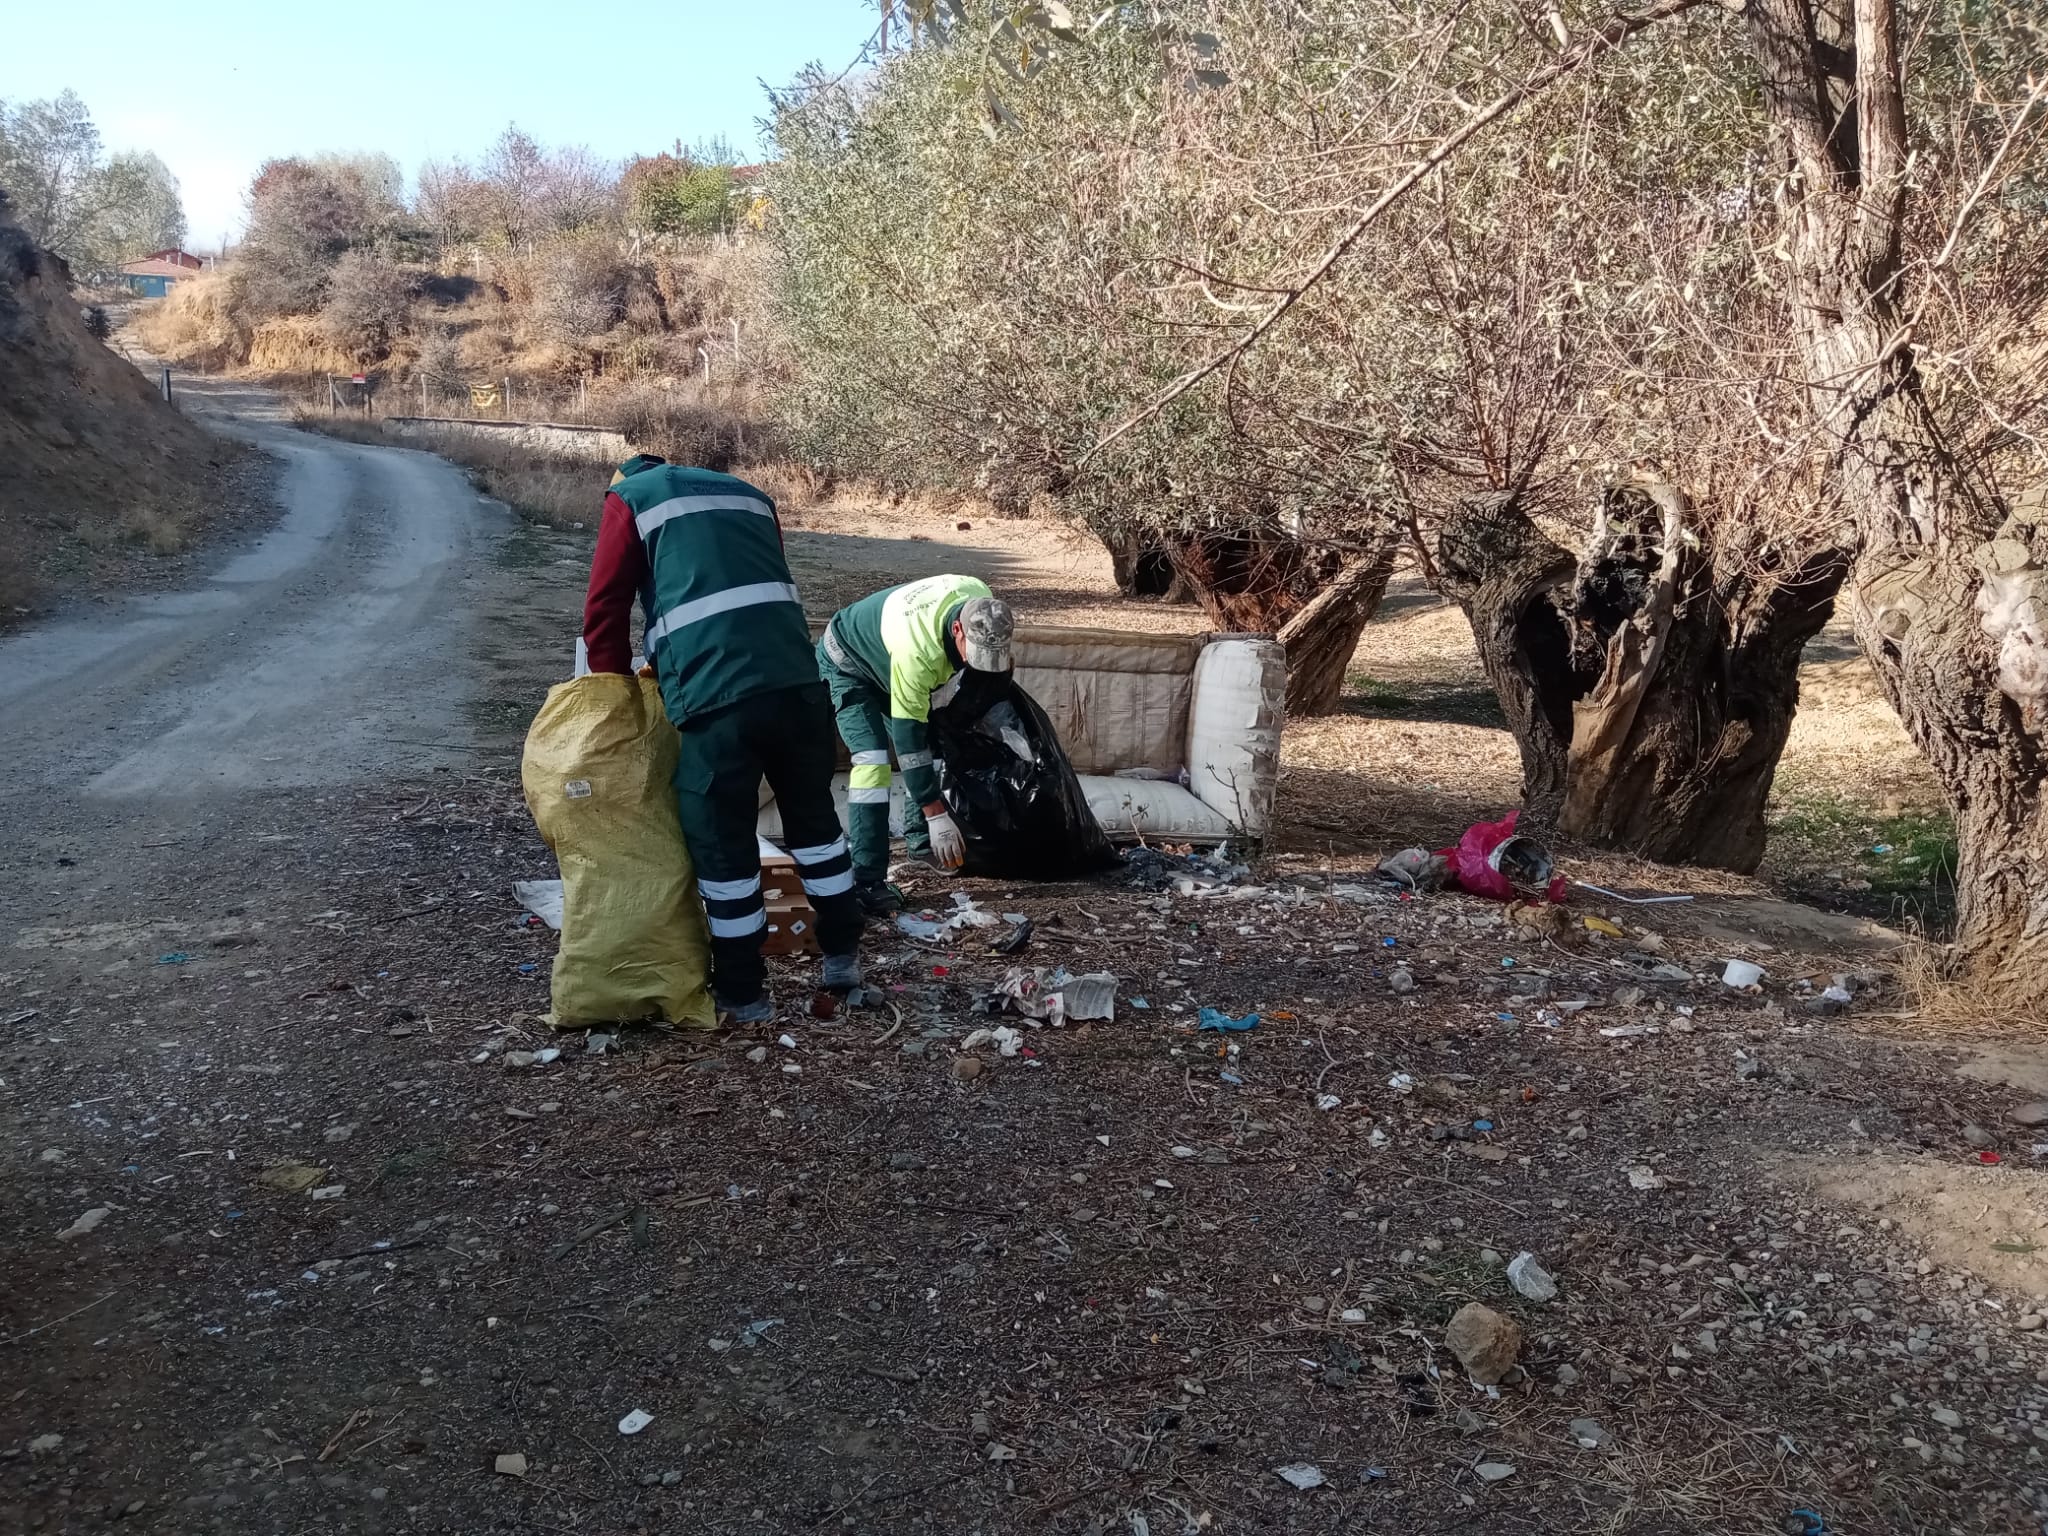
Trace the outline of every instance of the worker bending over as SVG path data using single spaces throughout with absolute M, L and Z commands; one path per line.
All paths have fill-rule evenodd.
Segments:
M 1009 673 L 1014 625 L 1011 610 L 978 578 L 942 574 L 880 591 L 836 613 L 818 644 L 818 664 L 829 689 L 840 736 L 851 754 L 848 816 L 855 890 L 868 912 L 888 912 L 897 904 L 887 885 L 891 746 L 905 784 L 904 830 L 908 854 L 953 870 L 965 862 L 965 838 L 940 795 L 927 733 L 930 711 L 947 703 L 958 690 L 963 670 Z
M 584 637 L 593 672 L 631 673 L 630 616 L 636 595 L 645 613 L 645 648 L 681 742 L 674 780 L 681 828 L 704 900 L 712 938 L 714 997 L 726 1022 L 763 1023 L 772 1017 L 761 950 L 766 926 L 756 829 L 759 785 L 765 776 L 778 804 L 785 839 L 817 916 L 826 988 L 850 988 L 859 982 L 857 947 L 863 916 L 853 893 L 849 854 L 832 798 L 831 705 L 814 658 L 808 627 L 786 560 L 774 504 L 764 492 L 733 476 L 640 455 L 621 465 L 606 496 L 586 601 Z

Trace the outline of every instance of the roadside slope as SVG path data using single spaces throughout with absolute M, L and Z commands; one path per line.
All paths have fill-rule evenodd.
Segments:
M 39 594 L 60 586 L 99 585 L 120 579 L 123 552 L 175 553 L 211 512 L 219 480 L 235 453 L 162 400 L 150 382 L 88 332 L 61 259 L 38 247 L 13 220 L 0 193 L 0 626 L 19 620 Z

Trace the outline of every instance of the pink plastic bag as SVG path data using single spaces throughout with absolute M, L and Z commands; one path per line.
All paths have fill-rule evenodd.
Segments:
M 1467 829 L 1455 847 L 1439 851 L 1448 862 L 1447 879 L 1469 893 L 1503 901 L 1517 898 L 1517 886 L 1503 870 L 1504 858 L 1508 869 L 1534 876 L 1529 888 L 1542 884 L 1548 901 L 1564 901 L 1568 882 L 1551 872 L 1551 858 L 1541 845 L 1514 832 L 1520 815 L 1518 809 L 1497 822 L 1475 824 Z

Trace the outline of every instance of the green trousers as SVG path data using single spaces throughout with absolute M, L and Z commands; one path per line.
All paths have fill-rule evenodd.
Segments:
M 714 994 L 723 1007 L 743 1006 L 761 998 L 767 973 L 760 953 L 766 927 L 757 838 L 758 788 L 764 776 L 776 798 L 786 845 L 817 916 L 819 944 L 826 955 L 854 955 L 864 921 L 853 887 L 850 856 L 833 801 L 829 698 L 822 682 L 760 693 L 683 722 L 674 781 L 681 827 L 698 879 L 712 938 Z
M 890 851 L 889 815 L 891 782 L 890 745 L 886 727 L 887 698 L 873 683 L 839 668 L 820 645 L 818 657 L 821 674 L 829 691 L 839 736 L 851 756 L 847 817 L 854 881 L 862 886 L 879 884 L 886 880 Z M 923 809 L 905 798 L 903 815 L 907 851 L 915 858 L 930 855 L 931 845 Z

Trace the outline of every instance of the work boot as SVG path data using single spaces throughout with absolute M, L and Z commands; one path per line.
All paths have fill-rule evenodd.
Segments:
M 717 1001 L 717 1023 L 722 1028 L 753 1026 L 771 1022 L 774 1017 L 773 1004 L 765 992 L 754 1001 L 742 1004 L 732 1004 L 721 999 Z
M 900 911 L 904 905 L 901 893 L 892 885 L 883 880 L 856 883 L 855 894 L 864 914 L 870 918 L 891 916 Z
M 862 975 L 858 954 L 826 955 L 823 960 L 820 986 L 829 991 L 846 992 L 861 985 Z

